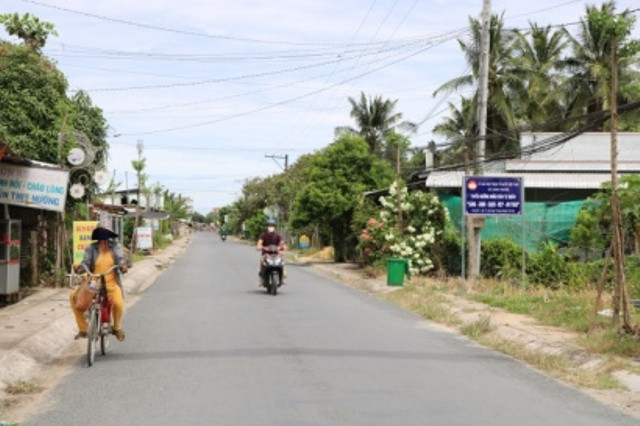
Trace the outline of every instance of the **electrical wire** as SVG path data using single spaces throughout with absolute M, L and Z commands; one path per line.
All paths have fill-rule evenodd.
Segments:
M 265 71 L 237 76 L 200 80 L 201 81 L 160 84 L 119 87 L 108 87 L 87 89 L 87 91 L 94 92 L 107 92 L 160 89 L 183 87 L 188 87 L 248 79 L 258 78 L 262 77 L 289 73 L 321 67 L 339 62 L 339 59 L 310 64 L 271 71 Z M 383 50 L 373 53 L 362 54 L 361 57 L 364 57 L 397 50 L 397 48 L 391 48 L 393 49 Z
M 228 116 L 193 124 L 169 128 L 143 132 L 128 133 L 122 135 L 132 136 L 145 135 L 163 133 L 200 127 L 233 119 L 267 110 L 303 99 L 321 92 L 329 90 L 340 85 L 342 83 L 336 83 L 301 95 L 255 109 L 234 114 Z M 362 77 L 389 67 L 419 54 L 435 46 L 434 44 L 420 49 L 391 62 L 382 65 L 360 74 L 350 78 L 349 81 L 355 80 Z
M 188 36 L 192 36 L 227 41 L 278 45 L 303 46 L 340 46 L 340 43 L 301 42 L 286 41 L 262 39 L 216 35 L 200 32 L 184 30 L 143 23 L 116 18 L 106 16 L 50 4 L 34 0 L 21 0 L 24 2 L 51 9 L 92 18 L 109 22 L 151 30 L 171 33 Z

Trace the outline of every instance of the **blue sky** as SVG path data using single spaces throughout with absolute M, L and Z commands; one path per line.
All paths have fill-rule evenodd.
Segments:
M 332 141 L 334 127 L 352 124 L 347 96 L 358 97 L 360 92 L 398 100 L 397 109 L 407 121 L 424 122 L 412 140 L 414 146 L 426 145 L 432 138 L 431 129 L 442 117 L 448 102 L 455 102 L 460 94 L 432 97 L 434 90 L 448 80 L 465 72 L 465 63 L 455 38 L 467 38 L 468 16 L 479 16 L 483 0 L 225 0 L 100 0 L 3 0 L 0 12 L 29 12 L 55 25 L 59 35 L 50 39 L 44 51 L 68 77 L 70 90 L 85 90 L 103 111 L 111 127 L 108 173 L 114 173 L 122 188 L 135 186 L 131 160 L 136 157 L 136 142 L 142 139 L 150 183 L 159 183 L 194 200 L 195 209 L 203 213 L 237 199 L 244 179 L 278 173 L 284 165 L 264 156 L 288 154 L 291 162 L 301 155 L 321 149 Z M 507 27 L 526 28 L 530 20 L 541 25 L 573 23 L 584 15 L 586 1 L 540 0 L 493 0 L 493 13 L 504 13 Z M 638 7 L 637 0 L 618 0 L 618 11 Z M 640 38 L 637 23 L 634 37 Z

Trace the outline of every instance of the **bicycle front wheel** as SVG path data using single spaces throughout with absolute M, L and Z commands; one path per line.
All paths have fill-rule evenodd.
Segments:
M 100 347 L 102 356 L 106 355 L 107 350 L 109 343 L 109 334 L 107 330 L 101 329 L 100 332 Z
M 88 366 L 92 366 L 94 362 L 97 341 L 99 334 L 99 311 L 96 307 L 91 307 L 89 315 L 89 322 L 87 332 L 87 362 Z

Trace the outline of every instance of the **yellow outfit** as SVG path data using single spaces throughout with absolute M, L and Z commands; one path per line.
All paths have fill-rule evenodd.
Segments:
M 105 277 L 107 295 L 112 298 L 113 331 L 122 330 L 121 322 L 124 311 L 124 303 L 121 290 L 117 282 L 114 270 Z M 112 253 L 109 251 L 104 253 L 101 252 L 97 257 L 93 273 L 97 274 L 101 274 L 109 270 L 115 263 Z M 74 299 L 75 293 L 79 290 L 77 288 L 71 292 L 70 296 L 71 306 L 80 332 L 86 332 L 88 327 L 84 312 L 75 308 Z

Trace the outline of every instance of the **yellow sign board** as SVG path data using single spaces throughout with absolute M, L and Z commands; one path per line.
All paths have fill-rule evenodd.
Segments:
M 92 231 L 98 226 L 98 221 L 75 221 L 73 224 L 73 265 L 79 265 L 83 259 L 85 248 L 92 242 L 91 237 Z

